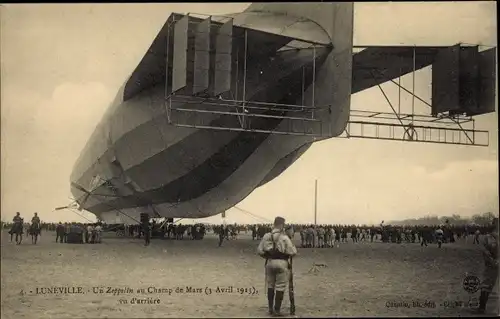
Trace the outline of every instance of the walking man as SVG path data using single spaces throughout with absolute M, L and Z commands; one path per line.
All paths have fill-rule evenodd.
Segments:
M 276 217 L 274 223 L 274 227 L 272 231 L 264 235 L 257 249 L 259 255 L 266 259 L 265 268 L 269 314 L 275 316 L 281 316 L 281 306 L 289 278 L 289 258 L 297 254 L 297 249 L 286 234 L 284 232 L 285 219 L 281 217 Z

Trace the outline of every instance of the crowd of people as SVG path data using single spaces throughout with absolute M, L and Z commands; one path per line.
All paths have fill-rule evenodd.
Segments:
M 452 243 L 461 238 L 465 238 L 472 236 L 474 244 L 479 244 L 479 235 L 488 233 L 491 229 L 491 225 L 484 226 L 478 225 L 452 225 L 448 224 L 429 226 L 425 225 L 417 226 L 407 226 L 381 225 L 377 226 L 355 225 L 303 225 L 294 224 L 286 226 L 285 231 L 291 239 L 294 239 L 295 233 L 299 233 L 302 248 L 318 248 L 333 247 L 341 243 L 346 243 L 350 241 L 354 243 L 368 241 L 380 241 L 386 243 L 390 242 L 395 243 L 419 243 L 423 246 L 427 246 L 430 243 Z M 248 228 L 252 233 L 252 239 L 260 239 L 271 230 L 271 225 L 267 224 L 248 225 Z
M 418 226 L 398 226 L 381 224 L 377 226 L 329 224 L 314 225 L 298 224 L 289 224 L 284 230 L 293 241 L 297 233 L 302 248 L 322 248 L 333 247 L 342 243 L 372 242 L 376 241 L 398 243 L 418 243 L 425 247 L 430 243 L 453 243 L 456 239 L 472 237 L 474 244 L 479 244 L 479 235 L 488 233 L 490 226 L 474 225 L 452 225 L 448 224 L 431 226 L 424 225 Z M 31 234 L 35 232 L 39 235 L 44 231 L 56 231 L 56 242 L 63 243 L 101 243 L 103 232 L 114 232 L 119 236 L 125 236 L 135 238 L 145 238 L 145 226 L 140 224 L 134 225 L 94 223 L 47 223 L 41 222 L 35 212 L 35 216 L 31 223 L 27 223 L 17 214 L 12 223 L 3 223 L 2 228 L 10 228 L 11 240 L 13 235 Z M 189 225 L 180 223 L 159 223 L 153 220 L 149 223 L 149 238 L 156 238 L 180 240 L 187 238 L 194 240 L 202 240 L 208 232 L 212 232 L 219 237 L 221 246 L 223 240 L 235 240 L 241 232 L 251 232 L 252 240 L 259 240 L 272 229 L 272 224 L 224 224 L 220 225 L 200 224 Z
M 145 232 L 143 225 L 106 224 L 101 222 L 95 223 L 62 222 L 56 223 L 52 223 L 40 222 L 35 212 L 35 222 L 27 223 L 18 212 L 12 222 L 2 222 L 0 229 L 9 229 L 9 233 L 12 241 L 15 234 L 17 238 L 16 243 L 22 241 L 22 234 L 31 234 L 33 226 L 37 229 L 39 235 L 43 232 L 56 232 L 56 242 L 61 243 L 101 243 L 103 232 L 111 232 L 115 233 L 119 236 L 125 236 L 135 238 L 144 238 Z M 150 238 L 156 238 L 182 240 L 186 238 L 193 240 L 199 240 L 203 239 L 207 232 L 212 230 L 211 225 L 200 224 L 188 225 L 169 223 L 158 223 L 154 220 L 149 223 Z
M 375 236 L 380 235 L 382 241 L 400 243 L 404 240 L 413 243 L 417 241 L 426 246 L 428 241 L 434 240 L 440 248 L 444 241 L 455 242 L 455 236 L 466 238 L 470 235 L 474 236 L 474 244 L 481 244 L 484 261 L 483 277 L 476 289 L 481 289 L 478 307 L 471 309 L 478 314 L 484 314 L 491 293 L 498 280 L 498 249 L 499 241 L 498 237 L 499 223 L 498 217 L 494 218 L 486 224 L 482 226 L 473 225 L 455 226 L 446 221 L 445 225 L 429 226 L 418 226 L 410 227 L 380 224 L 379 227 L 328 225 L 291 225 L 285 226 L 285 219 L 277 216 L 269 232 L 269 225 L 251 225 L 252 238 L 261 240 L 257 249 L 258 255 L 265 259 L 265 271 L 267 291 L 268 311 L 271 316 L 281 316 L 281 307 L 285 290 L 288 284 L 290 293 L 290 314 L 295 315 L 293 284 L 293 275 L 292 259 L 298 252 L 293 242 L 294 228 L 301 234 L 301 243 L 303 247 L 332 247 L 335 243 L 348 242 L 347 235 L 355 242 L 366 240 L 373 242 Z M 480 234 L 485 236 L 479 241 Z
M 96 244 L 102 242 L 102 236 L 103 228 L 101 223 L 59 223 L 55 226 L 56 238 L 56 242 L 63 243 L 85 243 Z
M 192 240 L 199 240 L 203 239 L 207 231 L 206 225 L 200 223 L 192 225 L 187 225 L 164 222 L 165 223 L 159 223 L 152 219 L 148 226 L 151 238 L 159 238 L 166 239 L 183 240 L 185 236 Z M 109 225 L 108 230 L 116 229 L 118 235 L 139 238 L 144 237 L 145 233 L 144 226 L 139 224 L 133 225 L 115 224 L 117 225 Z
M 279 314 L 287 279 L 283 275 L 288 269 L 292 271 L 290 258 L 297 253 L 294 242 L 297 232 L 300 237 L 301 248 L 327 248 L 352 241 L 354 243 L 380 241 L 384 243 L 418 243 L 422 246 L 426 246 L 430 243 L 437 243 L 439 248 L 444 243 L 452 243 L 461 238 L 473 237 L 472 244 L 482 244 L 485 263 L 485 273 L 482 284 L 479 306 L 476 310 L 480 313 L 484 313 L 489 296 L 496 282 L 498 274 L 498 218 L 484 225 L 455 225 L 448 223 L 431 226 L 426 225 L 414 226 L 388 225 L 381 224 L 377 226 L 357 225 L 323 224 L 319 225 L 293 224 L 285 225 L 285 219 L 276 217 L 274 224 L 234 224 L 208 225 L 202 224 L 186 225 L 169 222 L 158 223 L 154 220 L 148 222 L 146 218 L 142 224 L 134 225 L 92 223 L 88 224 L 74 223 L 42 223 L 35 212 L 30 224 L 25 222 L 18 212 L 11 223 L 2 223 L 1 229 L 10 228 L 11 239 L 16 234 L 16 243 L 20 244 L 24 230 L 31 235 L 40 234 L 42 230 L 56 232 L 56 243 L 100 243 L 103 231 L 115 232 L 122 236 L 145 237 L 147 246 L 150 238 L 159 237 L 165 239 L 183 240 L 185 235 L 192 240 L 201 240 L 208 231 L 219 236 L 219 247 L 226 240 L 235 240 L 241 232 L 251 233 L 252 240 L 261 240 L 257 250 L 259 255 L 266 259 L 266 279 L 269 314 Z
M 377 226 L 355 225 L 317 225 L 289 224 L 283 229 L 290 239 L 294 240 L 296 236 L 300 240 L 302 248 L 322 248 L 333 247 L 342 243 L 347 243 L 352 241 L 354 243 L 379 241 L 385 243 L 418 243 L 422 246 L 427 246 L 431 243 L 437 243 L 440 248 L 443 243 L 452 243 L 461 238 L 472 238 L 472 244 L 480 244 L 479 237 L 491 231 L 491 225 L 453 225 L 447 224 L 430 226 L 426 225 L 414 226 L 408 226 L 382 225 Z M 272 224 L 255 224 L 247 225 L 236 224 L 213 226 L 214 233 L 219 236 L 219 247 L 224 240 L 236 239 L 242 231 L 246 233 L 251 232 L 252 240 L 258 240 L 262 239 L 264 235 L 272 230 Z

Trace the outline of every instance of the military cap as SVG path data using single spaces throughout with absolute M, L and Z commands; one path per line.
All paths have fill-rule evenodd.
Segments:
M 284 225 L 285 223 L 285 219 L 281 217 L 277 216 L 279 217 L 276 217 L 274 221 L 274 225 Z

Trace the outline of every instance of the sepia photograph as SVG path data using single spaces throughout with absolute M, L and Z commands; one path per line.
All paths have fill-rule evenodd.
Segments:
M 9 3 L 0 5 L 1 214 L 0 231 L 1 319 L 132 318 L 488 317 L 499 316 L 499 196 L 497 70 L 497 1 L 345 2 L 167 3 Z

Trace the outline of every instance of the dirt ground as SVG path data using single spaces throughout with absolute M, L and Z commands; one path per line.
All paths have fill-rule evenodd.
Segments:
M 36 245 L 25 239 L 22 245 L 10 244 L 7 233 L 3 231 L 1 243 L 1 318 L 93 318 L 226 317 L 267 317 L 267 303 L 264 280 L 264 261 L 254 253 L 258 243 L 245 234 L 238 239 L 225 242 L 219 249 L 215 236 L 209 235 L 202 241 L 153 240 L 151 247 L 143 247 L 143 241 L 125 238 L 105 238 L 103 244 L 56 244 L 54 233 L 43 233 L 40 242 Z M 425 317 L 446 316 L 470 316 L 469 301 L 471 297 L 479 298 L 479 292 L 469 295 L 462 286 L 466 274 L 482 276 L 482 257 L 478 245 L 462 242 L 446 244 L 440 250 L 434 245 L 422 248 L 417 244 L 350 243 L 338 247 L 323 249 L 299 249 L 299 254 L 294 260 L 296 316 L 301 317 L 334 316 L 421 316 Z M 47 293 L 46 287 L 81 287 L 81 294 Z M 489 302 L 488 313 L 498 313 L 498 293 Z M 151 300 L 160 304 L 137 304 L 134 298 Z M 310 271 L 314 263 L 322 263 L 328 267 L 319 267 L 317 272 Z M 289 303 L 287 293 L 282 310 L 288 313 Z M 119 295 L 114 294 L 107 287 L 123 289 Z M 217 288 L 233 287 L 232 291 L 217 292 Z M 164 291 L 148 292 L 148 286 Z M 426 302 L 428 307 L 415 305 Z M 193 291 L 187 293 L 187 287 L 192 287 Z

